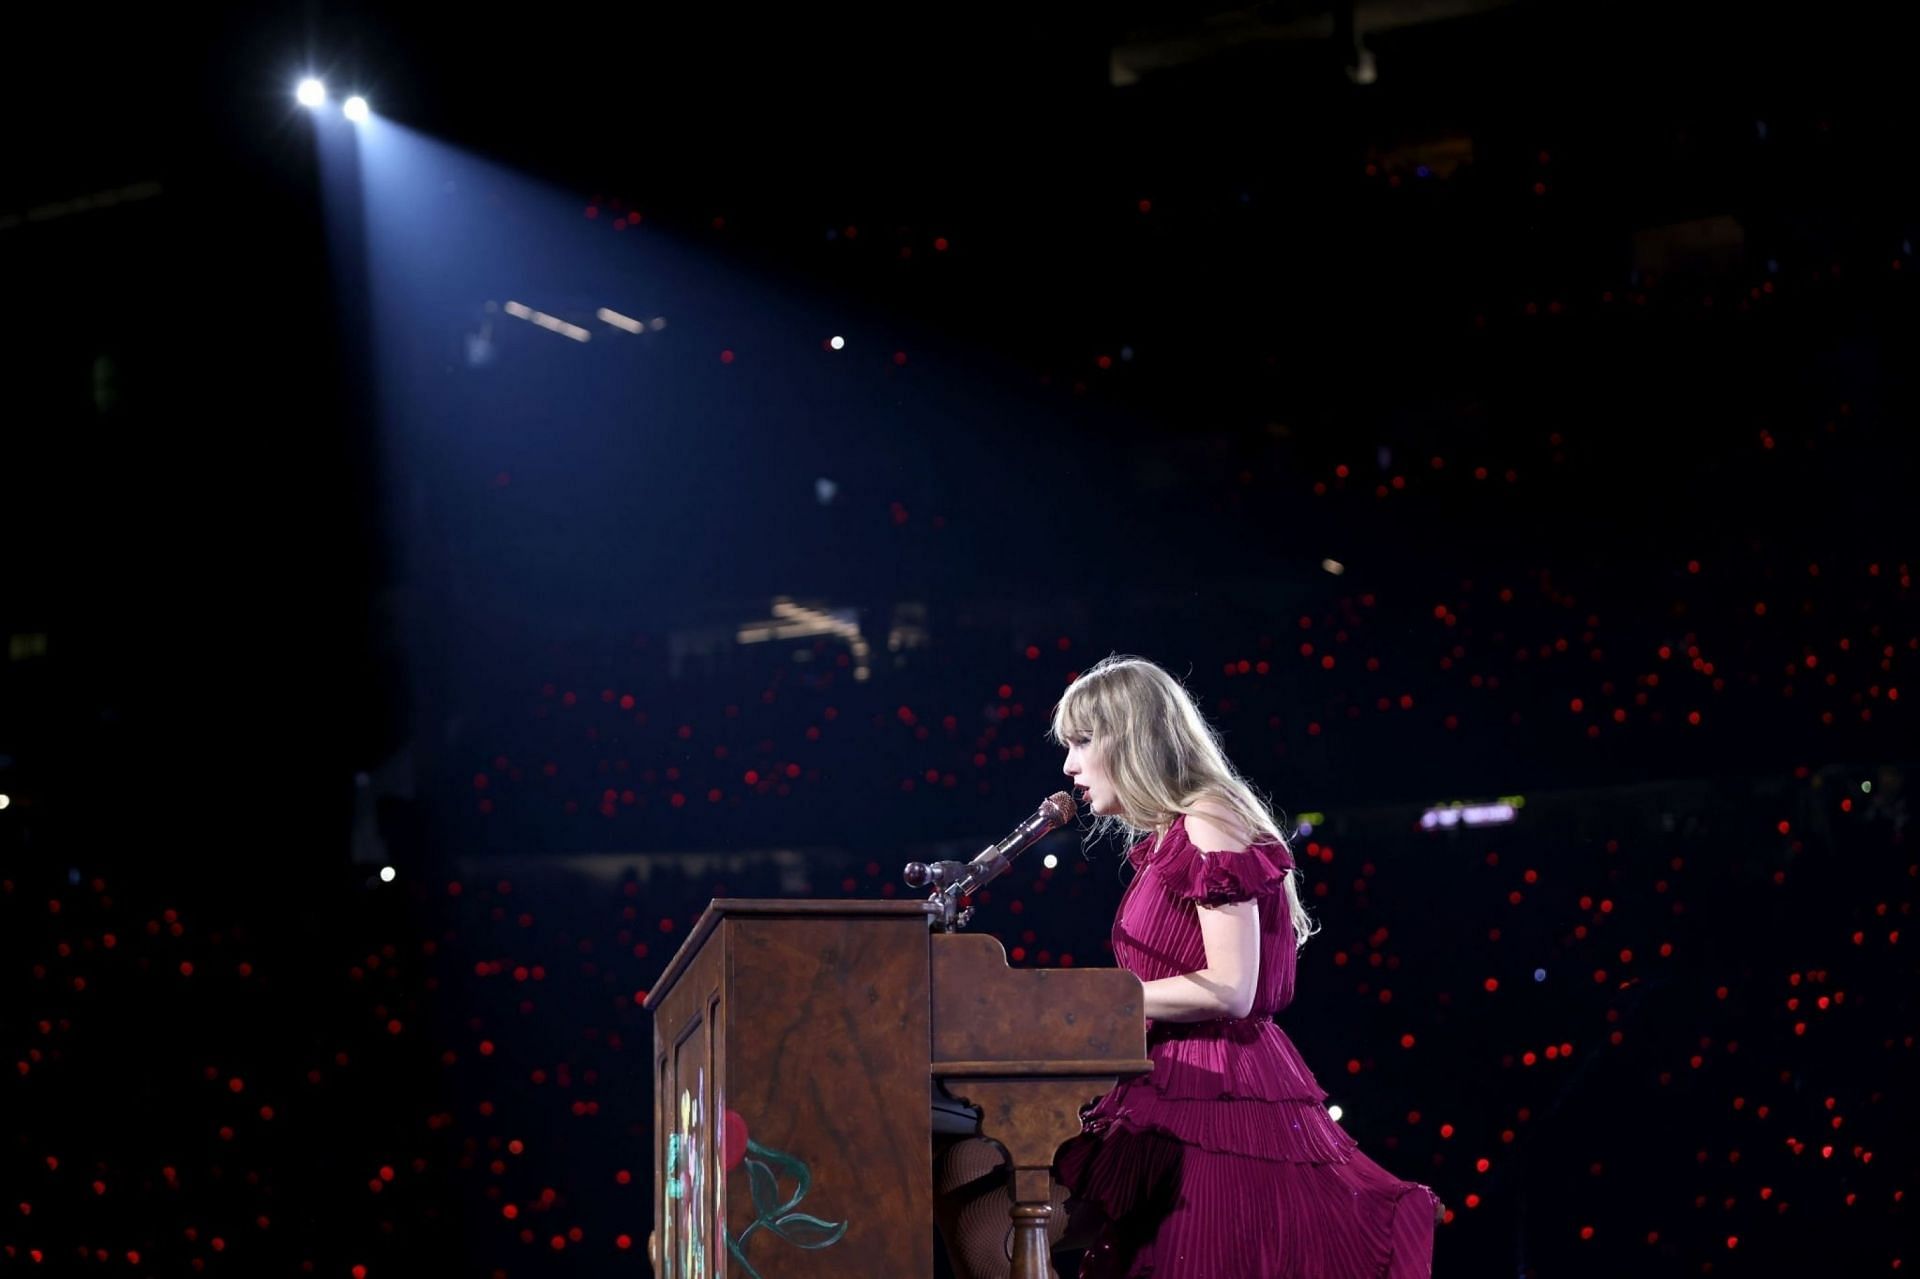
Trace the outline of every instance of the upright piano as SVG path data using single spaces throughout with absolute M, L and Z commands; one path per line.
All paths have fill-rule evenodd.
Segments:
M 934 931 L 927 902 L 717 899 L 706 909 L 644 1002 L 655 1018 L 655 1224 L 649 1250 L 659 1279 L 805 1279 L 852 1276 L 915 1279 L 933 1274 L 932 1103 L 936 1086 L 981 1109 L 980 1132 L 1010 1156 L 1009 1214 L 1015 1228 L 1013 1279 L 1049 1279 L 1050 1169 L 1056 1147 L 1079 1131 L 1079 1108 L 1123 1078 L 1149 1071 L 1140 981 L 1118 968 L 1012 969 L 998 940 L 982 934 Z

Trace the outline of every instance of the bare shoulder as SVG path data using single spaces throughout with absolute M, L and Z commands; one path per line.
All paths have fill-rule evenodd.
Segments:
M 1251 837 L 1242 820 L 1226 803 L 1207 796 L 1197 802 L 1186 815 L 1185 826 L 1187 839 L 1202 852 L 1242 851 L 1250 845 Z

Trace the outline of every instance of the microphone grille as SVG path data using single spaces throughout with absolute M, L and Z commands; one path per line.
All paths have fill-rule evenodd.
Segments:
M 1055 827 L 1064 825 L 1073 820 L 1077 813 L 1077 804 L 1073 796 L 1065 791 L 1059 791 L 1048 797 L 1041 807 L 1042 811 L 1048 812 L 1050 825 Z

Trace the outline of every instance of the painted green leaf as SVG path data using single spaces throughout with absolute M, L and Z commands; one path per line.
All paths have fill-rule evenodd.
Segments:
M 770 1228 L 786 1240 L 808 1250 L 823 1248 L 838 1242 L 844 1235 L 848 1227 L 848 1222 L 832 1223 L 806 1213 L 791 1212 L 774 1222 Z
M 787 1153 L 762 1146 L 750 1138 L 748 1144 L 749 1153 L 755 1154 L 795 1179 L 796 1187 L 792 1195 L 776 1208 L 769 1210 L 756 1203 L 763 1213 L 776 1217 L 792 1210 L 804 1198 L 811 1186 L 811 1173 L 805 1162 Z
M 765 1162 L 748 1156 L 744 1161 L 748 1169 L 751 1194 L 757 1215 L 764 1221 L 776 1217 L 790 1208 L 792 1204 L 782 1204 L 775 1174 Z

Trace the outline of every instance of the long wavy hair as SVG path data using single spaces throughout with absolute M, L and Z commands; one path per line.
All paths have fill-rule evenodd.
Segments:
M 1251 842 L 1288 843 L 1267 801 L 1234 769 L 1221 747 L 1219 737 L 1182 684 L 1162 668 L 1143 658 L 1113 654 L 1079 675 L 1054 708 L 1050 737 L 1064 748 L 1075 737 L 1087 735 L 1095 744 L 1122 811 L 1095 819 L 1088 843 L 1119 833 L 1129 841 L 1163 835 L 1178 817 L 1210 800 L 1229 809 Z M 1284 889 L 1297 949 L 1319 928 L 1306 914 L 1297 892 L 1298 869 L 1285 876 Z

